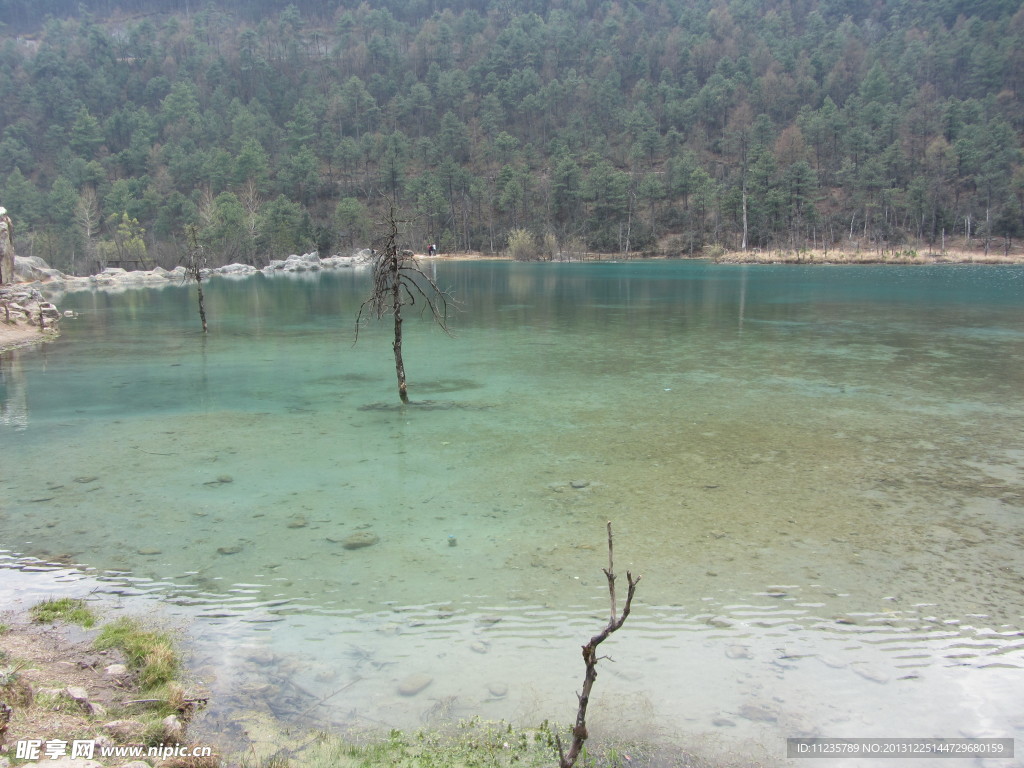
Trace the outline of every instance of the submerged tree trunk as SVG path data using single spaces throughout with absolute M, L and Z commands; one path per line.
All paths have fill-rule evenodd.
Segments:
M 403 321 L 401 311 L 402 303 L 398 251 L 389 259 L 392 283 L 392 296 L 393 302 L 392 309 L 394 316 L 394 337 L 393 346 L 399 395 L 403 403 L 409 402 L 404 364 L 402 353 L 402 327 Z
M 208 327 L 205 309 L 205 304 L 203 290 L 201 284 L 201 275 L 196 274 L 197 289 L 198 305 L 202 328 L 204 334 L 208 333 Z
M 196 281 L 199 313 L 204 334 L 208 334 L 208 328 L 202 284 L 202 270 L 205 266 L 206 261 L 202 246 L 198 242 L 196 227 L 189 227 L 186 263 L 185 266 L 188 277 Z
M 399 395 L 403 404 L 409 404 L 406 376 L 402 350 L 403 338 L 403 322 L 402 309 L 405 304 L 415 304 L 418 296 L 423 302 L 423 310 L 428 312 L 444 332 L 450 334 L 447 324 L 447 313 L 450 295 L 439 288 L 435 282 L 421 270 L 411 251 L 399 249 L 398 242 L 399 231 L 394 202 L 389 200 L 388 214 L 384 224 L 388 231 L 380 240 L 381 249 L 376 253 L 372 266 L 372 279 L 373 285 L 371 294 L 361 306 L 356 319 L 356 341 L 366 307 L 379 319 L 389 312 L 394 315 L 394 331 L 393 348 Z

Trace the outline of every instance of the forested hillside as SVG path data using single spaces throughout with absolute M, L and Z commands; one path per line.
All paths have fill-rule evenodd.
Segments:
M 0 202 L 14 217 L 17 250 L 81 272 L 101 257 L 149 255 L 174 264 L 185 226 L 195 224 L 214 261 L 260 261 L 318 247 L 325 253 L 369 244 L 382 193 L 394 197 L 413 223 L 411 246 L 494 252 L 525 231 L 541 257 L 561 250 L 701 254 L 723 248 L 788 248 L 877 248 L 949 244 L 999 247 L 1024 233 L 1021 138 L 1024 127 L 1024 11 L 1019 0 L 457 0 L 370 0 L 361 4 L 306 0 L 290 4 L 268 0 L 100 0 L 0 0 Z

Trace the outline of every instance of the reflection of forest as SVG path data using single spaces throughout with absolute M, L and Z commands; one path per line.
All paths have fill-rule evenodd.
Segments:
M 28 427 L 27 382 L 19 359 L 21 354 L 19 350 L 12 350 L 0 356 L 0 425 L 13 427 L 20 430 Z

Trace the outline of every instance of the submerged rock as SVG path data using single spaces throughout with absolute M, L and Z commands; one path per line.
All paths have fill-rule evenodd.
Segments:
M 748 703 L 741 707 L 739 713 L 745 719 L 756 722 L 776 722 L 778 718 L 777 713 L 766 707 L 758 704 Z
M 433 682 L 433 678 L 431 676 L 421 673 L 408 676 L 399 683 L 397 691 L 400 695 L 409 697 L 414 696 L 423 690 Z
M 359 531 L 344 538 L 341 542 L 343 548 L 351 550 L 363 548 L 374 545 L 379 542 L 379 537 L 371 531 Z

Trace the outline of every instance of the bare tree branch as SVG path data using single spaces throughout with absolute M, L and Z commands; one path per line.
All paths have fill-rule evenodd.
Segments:
M 575 724 L 572 732 L 573 739 L 567 754 L 564 750 L 560 737 L 556 736 L 560 768 L 573 768 L 588 736 L 586 724 L 586 714 L 593 685 L 597 677 L 596 666 L 599 659 L 596 652 L 599 645 L 622 626 L 630 613 L 632 601 L 637 587 L 642 577 L 638 576 L 634 579 L 631 572 L 627 571 L 628 592 L 621 616 L 617 616 L 616 603 L 615 576 L 613 561 L 613 541 L 612 524 L 609 520 L 607 524 L 607 534 L 609 563 L 608 568 L 603 570 L 607 578 L 610 602 L 610 616 L 608 624 L 581 649 L 585 665 L 585 674 L 582 692 L 578 694 L 578 706 Z

